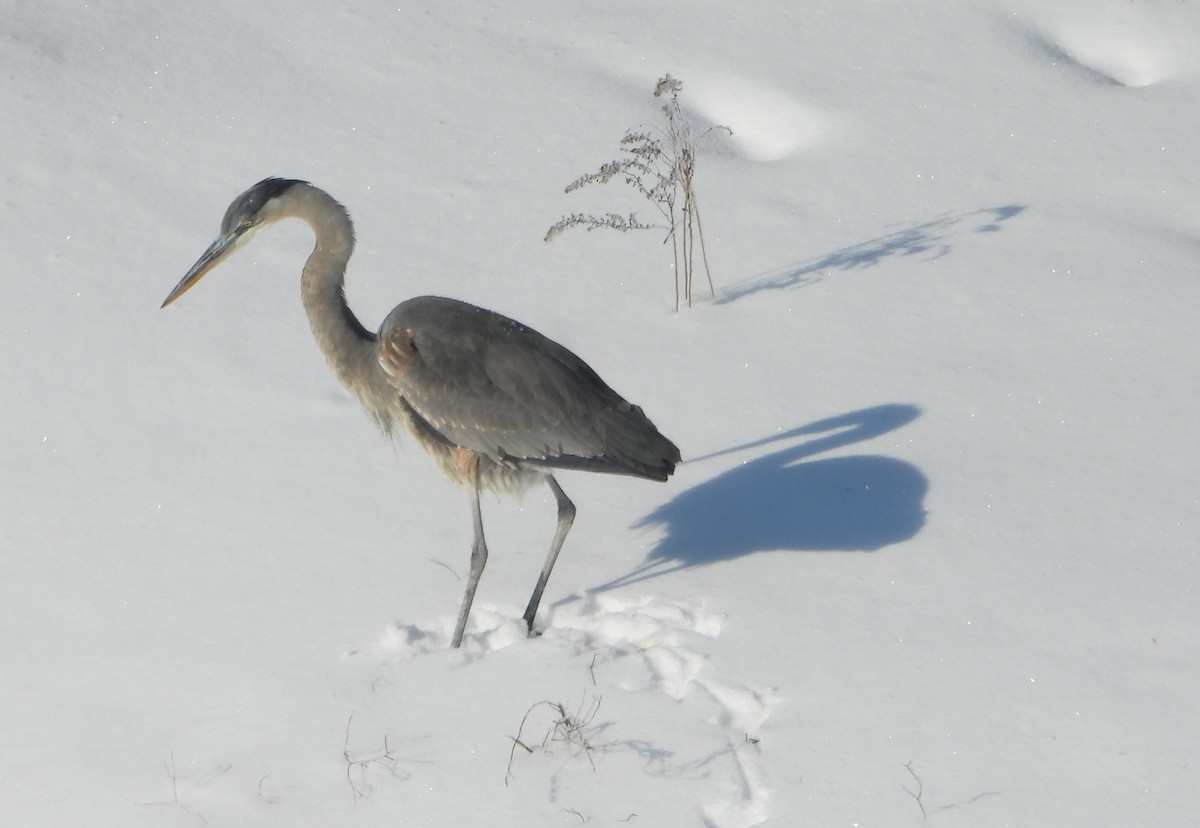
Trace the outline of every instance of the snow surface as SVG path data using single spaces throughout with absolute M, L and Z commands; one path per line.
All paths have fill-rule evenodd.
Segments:
M 1198 434 L 1200 6 L 1190 0 L 981 0 L 949 4 L 890 2 L 460 3 L 412 7 L 215 1 L 199 5 L 11 0 L 0 7 L 4 167 L 0 470 L 0 824 L 17 826 L 262 825 L 1020 826 L 1193 824 L 1196 808 L 1200 670 Z M 368 326 L 407 295 L 455 295 L 519 318 L 577 351 L 680 445 L 687 461 L 667 485 L 578 474 L 560 476 L 580 509 L 530 641 L 518 623 L 554 524 L 548 491 L 484 504 L 492 554 L 463 650 L 445 649 L 469 556 L 466 500 L 408 440 L 388 447 L 329 373 L 307 330 L 295 282 L 312 237 L 298 222 L 277 226 L 166 312 L 157 305 L 212 238 L 227 202 L 266 174 L 309 178 L 349 205 L 360 235 L 347 293 Z M 671 71 L 698 126 L 728 124 L 734 135 L 705 144 L 696 174 L 717 295 L 675 315 L 668 252 L 652 234 L 569 233 L 546 245 L 544 230 L 566 211 L 649 210 L 617 185 L 564 196 L 562 186 L 611 157 L 625 128 L 655 121 L 654 81 Z

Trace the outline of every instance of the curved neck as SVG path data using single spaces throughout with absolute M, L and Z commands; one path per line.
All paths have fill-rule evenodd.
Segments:
M 280 217 L 293 217 L 305 221 L 315 233 L 315 246 L 304 266 L 301 279 L 301 297 L 314 336 L 326 360 L 341 382 L 364 403 L 374 418 L 387 430 L 388 426 L 373 399 L 375 385 L 370 380 L 378 370 L 375 335 L 363 326 L 348 306 L 344 292 L 345 269 L 354 247 L 354 229 L 346 209 L 329 194 L 309 184 L 296 184 L 282 198 Z

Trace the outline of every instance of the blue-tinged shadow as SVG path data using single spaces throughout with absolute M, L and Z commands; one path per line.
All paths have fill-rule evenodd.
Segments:
M 746 295 L 767 290 L 789 289 L 819 281 L 828 272 L 838 270 L 842 271 L 870 268 L 889 258 L 919 256 L 928 261 L 941 258 L 953 251 L 952 239 L 968 227 L 978 233 L 999 232 L 1004 223 L 1024 212 L 1026 205 L 1012 204 L 975 210 L 948 212 L 927 221 L 909 224 L 893 232 L 770 272 L 752 278 L 720 290 L 712 301 L 718 304 L 730 303 Z
M 800 437 L 814 438 L 751 460 L 683 492 L 641 520 L 637 526 L 663 526 L 666 535 L 635 570 L 597 589 L 608 589 L 690 567 L 731 560 L 760 551 L 874 551 L 913 537 L 925 523 L 924 498 L 928 488 L 927 478 L 910 463 L 880 455 L 854 455 L 812 459 L 816 455 L 884 434 L 910 422 L 921 414 L 918 406 L 888 404 L 831 417 L 770 437 L 717 453 L 725 454 Z M 689 462 L 707 461 L 714 454 Z

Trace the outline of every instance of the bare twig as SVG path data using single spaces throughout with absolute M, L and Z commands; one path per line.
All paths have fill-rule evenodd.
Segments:
M 389 745 L 387 733 L 383 737 L 383 749 L 361 754 L 352 755 L 349 744 L 351 726 L 354 716 L 354 711 L 349 716 L 346 728 L 343 753 L 346 764 L 346 775 L 347 781 L 351 788 L 354 801 L 356 805 L 358 800 L 367 794 L 355 784 L 352 773 L 355 768 L 359 769 L 360 773 L 364 773 L 372 765 L 380 766 L 390 771 L 394 771 L 396 760 Z
M 517 736 L 510 738 L 513 743 L 505 776 L 505 786 L 508 787 L 512 772 L 512 765 L 515 755 L 515 751 L 518 746 L 525 750 L 528 753 L 533 753 L 533 749 L 520 740 L 526 723 L 530 715 L 538 706 L 552 704 L 544 701 L 533 705 L 527 710 L 520 723 Z
M 513 743 L 505 776 L 505 785 L 508 786 L 513 776 L 512 767 L 517 747 L 531 754 L 536 751 L 523 740 L 523 732 L 530 715 L 540 707 L 549 707 L 556 716 L 539 745 L 538 749 L 545 752 L 549 743 L 558 742 L 576 746 L 582 750 L 595 771 L 595 763 L 592 757 L 593 748 L 584 731 L 590 725 L 599 709 L 603 697 L 597 697 L 588 703 L 585 696 L 574 714 L 569 714 L 563 704 L 546 701 L 537 702 L 528 708 L 522 719 L 516 736 L 509 737 Z
M 922 801 L 923 789 L 923 783 L 912 768 L 912 760 L 909 760 L 904 766 L 917 784 L 917 790 L 915 793 L 905 786 L 901 788 L 912 797 L 918 805 L 924 818 L 928 817 Z
M 172 802 L 177 805 L 180 804 L 177 785 L 178 777 L 176 772 L 175 761 L 172 747 L 168 744 L 169 764 L 164 760 L 164 767 L 171 781 L 172 791 Z
M 187 779 L 187 776 L 180 776 L 177 771 L 176 763 L 172 747 L 167 744 L 168 754 L 168 759 L 163 762 L 164 770 L 170 780 L 172 795 L 170 801 L 152 802 L 138 802 L 138 806 L 147 807 L 172 806 L 181 809 L 187 814 L 197 817 L 202 824 L 207 824 L 207 817 L 184 804 L 180 798 L 178 783 L 180 779 Z

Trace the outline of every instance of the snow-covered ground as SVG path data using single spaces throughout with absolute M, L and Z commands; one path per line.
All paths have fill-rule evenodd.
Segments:
M 3 267 L 0 333 L 0 824 L 17 826 L 262 825 L 1020 826 L 1189 824 L 1196 818 L 1200 591 L 1200 335 L 1200 6 L 1190 0 L 979 0 L 972 2 L 559 3 L 329 6 L 280 3 L 120 4 L 17 0 L 0 6 Z M 166 312 L 157 305 L 213 237 L 228 201 L 267 174 L 306 178 L 334 193 L 354 214 L 360 243 L 347 278 L 350 303 L 371 327 L 401 298 L 428 292 L 463 298 L 521 319 L 578 352 L 681 446 L 686 461 L 667 485 L 565 472 L 559 478 L 580 509 L 530 641 L 518 624 L 555 522 L 549 492 L 484 503 L 492 555 L 462 651 L 446 649 L 466 570 L 471 529 L 465 499 L 410 440 L 388 445 L 329 373 L 304 321 L 296 279 L 312 238 L 300 223 L 278 225 Z M 696 175 L 717 295 L 675 314 L 669 252 L 654 234 L 568 233 L 547 245 L 544 230 L 566 211 L 651 211 L 618 185 L 563 195 L 563 185 L 614 156 L 624 129 L 658 119 L 653 83 L 666 71 L 683 80 L 682 102 L 696 123 L 734 130 L 704 145 Z

